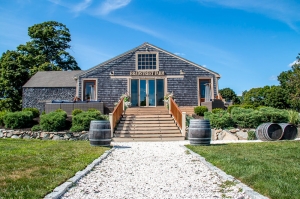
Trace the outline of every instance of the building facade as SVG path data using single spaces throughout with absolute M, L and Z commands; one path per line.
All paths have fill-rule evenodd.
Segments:
M 100 101 L 111 110 L 122 94 L 128 93 L 131 98 L 131 103 L 133 107 L 152 107 L 164 105 L 164 96 L 168 93 L 173 93 L 176 99 L 176 103 L 180 106 L 197 106 L 205 101 L 205 92 L 212 101 L 218 95 L 218 81 L 221 76 L 217 73 L 174 54 L 148 43 L 145 43 L 137 47 L 85 71 L 80 71 L 68 74 L 73 76 L 73 87 L 69 87 L 68 93 L 73 97 L 77 96 L 83 101 Z M 23 107 L 33 106 L 33 103 L 29 103 L 33 98 L 29 97 L 30 87 L 27 85 L 31 85 L 30 80 L 23 88 Z M 58 95 L 53 91 L 53 98 L 50 93 L 48 100 L 57 100 Z M 67 88 L 62 84 L 58 87 L 51 87 L 51 90 L 59 88 Z M 36 89 L 38 93 L 34 94 L 37 97 L 42 94 Z M 65 96 L 69 100 L 70 96 L 61 95 L 60 99 Z M 44 75 L 48 75 L 46 71 Z M 206 91 L 209 87 L 209 92 Z

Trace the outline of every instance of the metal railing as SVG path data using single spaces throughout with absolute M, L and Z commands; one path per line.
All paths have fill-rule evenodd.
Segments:
M 119 121 L 123 113 L 124 109 L 124 98 L 121 98 L 121 99 L 118 103 L 114 109 L 114 111 L 113 112 L 109 114 L 110 123 L 111 127 L 111 137 L 113 137 L 114 128 L 115 128 Z

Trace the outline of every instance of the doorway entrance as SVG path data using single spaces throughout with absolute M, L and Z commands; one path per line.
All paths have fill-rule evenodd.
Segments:
M 131 106 L 136 107 L 136 106 L 143 107 L 148 107 L 163 106 L 164 104 L 164 79 L 131 79 Z

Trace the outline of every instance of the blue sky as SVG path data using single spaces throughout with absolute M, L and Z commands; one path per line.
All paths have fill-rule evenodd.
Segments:
M 8 50 L 15 50 L 18 45 L 26 43 L 29 39 L 27 32 L 29 26 L 51 20 L 57 21 L 66 25 L 70 30 L 72 38 L 70 53 L 74 56 L 81 68 L 85 70 L 146 42 L 150 43 L 210 69 L 220 74 L 219 88 L 231 87 L 237 94 L 255 87 L 262 87 L 266 85 L 278 85 L 277 76 L 283 71 L 289 70 L 291 65 L 300 51 L 300 1 L 293 0 L 163 0 L 0 0 L 0 54 Z

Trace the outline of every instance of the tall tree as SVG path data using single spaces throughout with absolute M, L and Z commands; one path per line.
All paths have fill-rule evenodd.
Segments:
M 12 111 L 19 110 L 21 109 L 22 99 L 22 87 L 29 79 L 33 75 L 38 71 L 76 70 L 81 70 L 74 58 L 66 50 L 70 48 L 69 42 L 71 41 L 71 36 L 68 28 L 61 23 L 53 21 L 49 21 L 40 24 L 36 24 L 28 28 L 28 35 L 30 36 L 31 40 L 24 45 L 19 45 L 16 51 L 8 51 L 4 53 L 0 59 L 0 109 L 4 109 Z
M 2 110 L 16 111 L 21 109 L 22 91 L 22 86 L 28 81 L 29 77 L 29 71 L 26 66 L 26 62 L 21 54 L 15 51 L 8 51 L 4 53 L 0 59 L 0 92 L 1 96 L 0 105 Z
M 282 72 L 278 77 L 278 80 L 283 88 L 284 89 L 289 93 L 286 97 L 289 99 L 291 106 L 295 109 L 300 110 L 300 52 L 297 57 L 297 60 L 298 62 L 294 64 L 290 70 Z
M 66 50 L 70 48 L 69 42 L 71 41 L 71 36 L 68 28 L 64 24 L 53 21 L 50 21 L 39 24 L 36 24 L 28 28 L 28 34 L 32 40 L 23 45 L 21 45 L 16 49 L 25 56 L 32 62 L 30 68 L 33 74 L 37 71 L 41 70 L 44 71 L 69 70 L 80 70 L 80 68 L 75 60 Z

